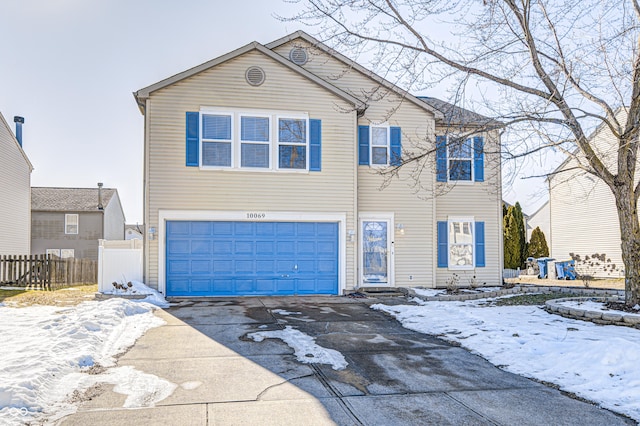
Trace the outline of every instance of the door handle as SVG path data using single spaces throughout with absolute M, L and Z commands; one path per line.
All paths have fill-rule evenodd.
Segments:
M 290 276 L 288 274 L 284 274 L 280 277 L 284 278 L 288 278 Z

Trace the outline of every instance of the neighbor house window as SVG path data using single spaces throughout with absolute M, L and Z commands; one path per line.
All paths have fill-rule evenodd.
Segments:
M 65 234 L 78 234 L 79 224 L 79 218 L 78 214 L 65 214 Z
M 449 181 L 472 181 L 472 172 L 473 150 L 471 138 L 464 139 L 460 138 L 452 139 L 449 140 L 448 149 L 448 168 L 449 172 L 448 177 Z
M 278 118 L 278 167 L 281 169 L 307 169 L 307 151 L 308 139 L 307 126 L 308 120 L 301 118 Z
M 202 114 L 202 166 L 231 167 L 232 163 L 232 116 L 228 114 Z
M 269 157 L 270 145 L 270 118 L 267 116 L 246 116 L 242 115 L 240 118 L 241 167 L 247 167 L 268 168 L 270 165 Z
M 449 259 L 448 264 L 451 269 L 472 269 L 474 265 L 474 231 L 473 229 L 474 223 L 473 219 L 456 219 L 448 221 L 448 242 L 449 240 L 448 251 Z
M 381 165 L 386 166 L 389 162 L 389 149 L 390 141 L 389 126 L 377 126 L 371 125 L 371 154 L 370 156 L 372 165 Z

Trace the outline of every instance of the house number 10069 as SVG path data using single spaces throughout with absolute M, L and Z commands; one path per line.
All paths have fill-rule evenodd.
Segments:
M 261 219 L 266 217 L 266 213 L 247 213 L 246 216 L 249 219 Z

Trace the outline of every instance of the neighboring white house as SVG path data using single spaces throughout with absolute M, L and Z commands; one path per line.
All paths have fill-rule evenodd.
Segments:
M 144 225 L 134 224 L 126 224 L 125 227 L 125 240 L 132 240 L 134 239 L 139 240 L 143 240 L 143 233 Z
M 527 239 L 530 240 L 531 238 L 531 234 L 536 227 L 539 227 L 544 234 L 546 240 L 548 245 L 551 246 L 550 219 L 550 205 L 548 199 L 544 204 L 539 207 L 536 211 L 527 217 L 526 223 Z
M 30 229 L 31 221 L 30 217 L 31 204 L 30 181 L 33 168 L 22 147 L 21 142 L 14 135 L 4 117 L 0 114 L 0 255 L 26 255 L 30 253 Z M 21 118 L 17 117 L 17 126 L 21 126 Z M 17 132 L 21 139 L 21 132 Z
M 619 277 L 625 275 L 622 261 L 619 223 L 613 194 L 606 184 L 596 177 L 576 168 L 580 157 L 569 158 L 556 169 L 547 180 L 550 194 L 548 205 L 550 228 L 550 235 L 545 234 L 548 240 L 551 256 L 559 261 L 575 259 L 578 272 L 598 277 Z M 617 142 L 608 127 L 601 126 L 588 138 L 591 144 L 610 170 L 615 173 L 617 168 L 616 164 Z M 620 109 L 617 115 L 621 123 L 625 120 L 624 110 Z
M 145 228 L 145 282 L 169 296 L 279 295 L 298 294 L 342 294 L 363 287 L 425 286 L 444 287 L 455 275 L 463 287 L 473 280 L 493 286 L 502 283 L 502 220 L 500 167 L 498 131 L 483 131 L 490 119 L 432 98 L 416 98 L 301 31 L 265 45 L 254 42 L 133 93 L 145 120 L 144 218 Z M 435 157 L 403 166 L 396 176 L 385 179 L 380 172 L 391 170 L 414 152 L 435 151 Z

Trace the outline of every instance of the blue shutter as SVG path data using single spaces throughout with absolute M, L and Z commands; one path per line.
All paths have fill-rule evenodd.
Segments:
M 358 126 L 358 133 L 359 161 L 359 165 L 369 165 L 369 126 Z
M 483 141 L 483 137 L 477 136 L 473 138 L 474 142 L 474 178 L 476 182 L 484 182 L 484 162 Z
M 447 161 L 446 140 L 446 136 L 436 136 L 436 169 L 437 181 L 442 182 L 447 182 Z
M 401 127 L 390 127 L 390 166 L 400 166 L 401 164 L 402 147 L 401 144 Z
M 444 221 L 438 221 L 437 224 L 437 267 L 448 267 L 448 222 Z
M 321 171 L 321 119 L 310 119 L 309 121 L 310 135 L 310 148 L 309 171 Z
M 485 245 L 484 226 L 484 222 L 475 222 L 475 249 L 476 267 L 486 267 L 485 254 Z
M 186 112 L 186 166 L 193 166 L 197 167 L 199 164 L 199 112 Z

